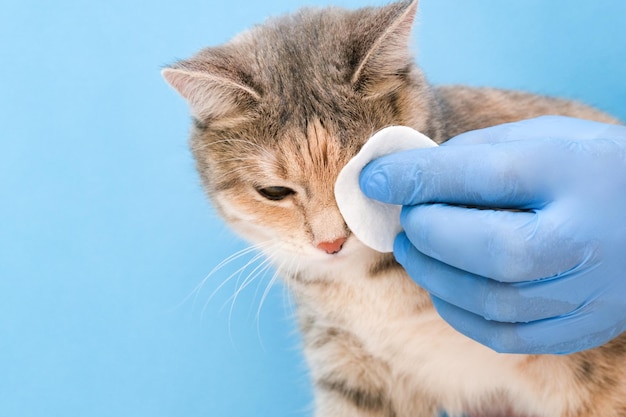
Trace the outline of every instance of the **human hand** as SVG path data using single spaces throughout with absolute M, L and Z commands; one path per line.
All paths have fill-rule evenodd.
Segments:
M 563 117 L 548 116 L 465 133 L 438 147 L 401 152 L 377 159 L 366 166 L 360 176 L 361 188 L 367 196 L 387 203 L 404 205 L 400 220 L 405 231 L 396 238 L 394 253 L 411 277 L 431 294 L 434 305 L 441 316 L 460 332 L 499 352 L 520 353 L 569 353 L 598 346 L 621 334 L 626 328 L 626 127 Z

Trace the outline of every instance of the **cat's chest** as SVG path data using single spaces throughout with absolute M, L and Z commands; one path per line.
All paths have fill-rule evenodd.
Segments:
M 353 256 L 346 262 L 338 262 L 333 268 L 323 269 L 314 265 L 292 287 L 299 301 L 301 310 L 330 326 L 342 328 L 360 338 L 374 350 L 396 349 L 389 345 L 407 328 L 412 329 L 431 326 L 436 315 L 427 293 L 414 283 L 398 265 L 381 269 L 371 255 L 364 254 L 360 256 Z

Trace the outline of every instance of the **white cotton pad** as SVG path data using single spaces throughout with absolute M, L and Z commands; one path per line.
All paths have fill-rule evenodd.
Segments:
M 380 252 L 392 252 L 395 237 L 402 229 L 400 223 L 400 216 L 401 206 L 382 203 L 368 198 L 362 192 L 359 185 L 359 176 L 362 169 L 372 160 L 391 153 L 418 148 L 435 147 L 436 143 L 421 133 L 411 128 L 403 126 L 391 126 L 378 132 L 367 141 L 358 154 L 349 161 L 339 174 L 334 189 L 335 197 L 339 208 L 349 228 L 360 241 L 371 248 Z

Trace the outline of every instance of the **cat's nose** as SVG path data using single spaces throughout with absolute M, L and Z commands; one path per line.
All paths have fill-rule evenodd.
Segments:
M 344 236 L 333 241 L 326 242 L 322 242 L 317 245 L 317 248 L 324 251 L 329 254 L 335 254 L 339 252 L 342 248 L 347 239 Z

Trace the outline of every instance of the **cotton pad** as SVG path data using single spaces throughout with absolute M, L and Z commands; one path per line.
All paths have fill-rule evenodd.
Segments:
M 411 128 L 403 126 L 391 126 L 378 132 L 367 141 L 358 154 L 349 161 L 339 174 L 335 184 L 334 193 L 339 209 L 343 216 L 347 225 L 358 239 L 366 245 L 380 252 L 392 252 L 395 237 L 402 229 L 400 223 L 400 216 L 401 206 L 382 203 L 367 197 L 362 193 L 359 184 L 359 176 L 362 169 L 372 160 L 391 153 L 418 148 L 435 147 L 436 143 L 421 133 Z

